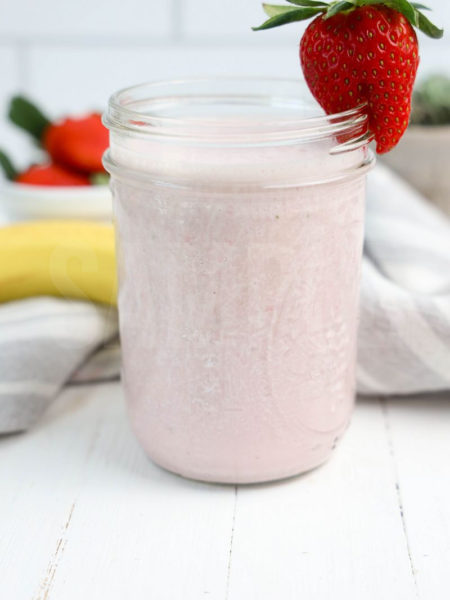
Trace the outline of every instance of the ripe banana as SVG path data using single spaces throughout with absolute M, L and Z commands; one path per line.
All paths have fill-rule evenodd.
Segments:
M 21 223 L 0 228 L 0 302 L 8 301 L 33 296 L 48 295 L 81 299 L 116 305 L 117 289 L 114 232 L 112 226 L 85 221 L 52 221 L 48 220 Z

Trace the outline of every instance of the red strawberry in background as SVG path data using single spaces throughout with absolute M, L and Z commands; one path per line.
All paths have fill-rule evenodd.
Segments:
M 23 96 L 16 96 L 11 101 L 9 115 L 11 121 L 32 135 L 36 140 L 48 153 L 54 163 L 83 174 L 103 173 L 102 156 L 108 145 L 108 132 L 101 122 L 101 115 L 96 112 L 80 118 L 67 118 L 53 123 L 33 104 Z
M 16 176 L 14 180 L 18 183 L 33 185 L 48 186 L 85 186 L 91 184 L 87 176 L 75 173 L 55 164 L 49 164 L 47 165 L 33 165 L 22 173 Z
M 92 184 L 91 178 L 81 173 L 72 171 L 58 165 L 52 164 L 40 164 L 32 165 L 24 171 L 19 172 L 9 157 L 4 151 L 0 150 L 0 167 L 3 171 L 6 179 L 19 183 L 24 184 L 42 186 L 87 186 Z
M 327 114 L 338 113 L 367 102 L 369 127 L 375 137 L 378 153 L 388 152 L 398 143 L 408 124 L 413 86 L 419 62 L 418 41 L 413 25 L 434 39 L 442 36 L 443 32 L 432 24 L 419 10 L 426 7 L 406 0 L 361 0 L 339 1 L 328 3 L 315 0 L 287 0 L 292 6 L 262 5 L 270 18 L 255 30 L 267 29 L 294 22 L 316 17 L 306 30 L 300 42 L 300 61 L 306 81 L 312 93 Z
M 44 131 L 42 144 L 54 161 L 67 167 L 85 173 L 97 173 L 103 171 L 102 156 L 108 145 L 108 132 L 102 123 L 100 114 L 94 113 L 82 118 L 68 118 L 60 122 L 52 124 Z

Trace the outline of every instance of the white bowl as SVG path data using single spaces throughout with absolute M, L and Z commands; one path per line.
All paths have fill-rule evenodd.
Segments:
M 112 198 L 109 186 L 105 185 L 81 186 L 39 186 L 3 181 L 0 190 L 0 210 L 8 221 L 46 219 L 85 219 L 99 221 L 112 221 Z

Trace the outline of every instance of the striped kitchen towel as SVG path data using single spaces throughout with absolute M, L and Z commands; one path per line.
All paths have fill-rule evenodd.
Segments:
M 450 389 L 450 220 L 427 202 L 409 186 L 385 167 L 379 163 L 368 177 L 366 229 L 362 276 L 360 323 L 358 347 L 357 390 L 363 394 L 406 394 Z
M 357 388 L 359 393 L 391 395 L 450 389 L 450 221 L 381 164 L 369 175 L 365 245 L 362 272 L 361 304 L 358 349 Z M 0 305 L 0 433 L 24 430 L 34 423 L 67 381 L 79 382 L 117 377 L 119 372 L 118 344 L 111 343 L 117 337 L 117 316 L 115 310 L 84 302 L 47 298 L 38 298 Z
M 89 302 L 52 298 L 32 298 L 0 305 L 0 434 L 27 429 L 37 420 L 64 384 L 71 379 L 76 382 L 109 378 L 118 376 L 117 350 L 111 343 L 117 336 L 117 311 L 110 307 L 102 307 Z M 100 346 L 100 350 L 85 364 L 86 359 Z

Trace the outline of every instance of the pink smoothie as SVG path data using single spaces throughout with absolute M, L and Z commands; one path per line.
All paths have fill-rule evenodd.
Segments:
M 355 173 L 334 180 L 330 173 L 344 173 L 355 160 L 354 155 L 330 156 L 331 141 L 301 147 L 291 146 L 244 150 L 172 147 L 112 136 L 111 153 L 115 163 L 152 177 L 144 182 L 127 178 L 113 178 L 115 216 L 118 236 L 120 293 L 119 302 L 124 384 L 133 428 L 146 451 L 157 464 L 184 476 L 202 480 L 234 483 L 267 481 L 301 473 L 326 461 L 348 424 L 353 404 L 358 295 L 363 226 L 364 173 Z

